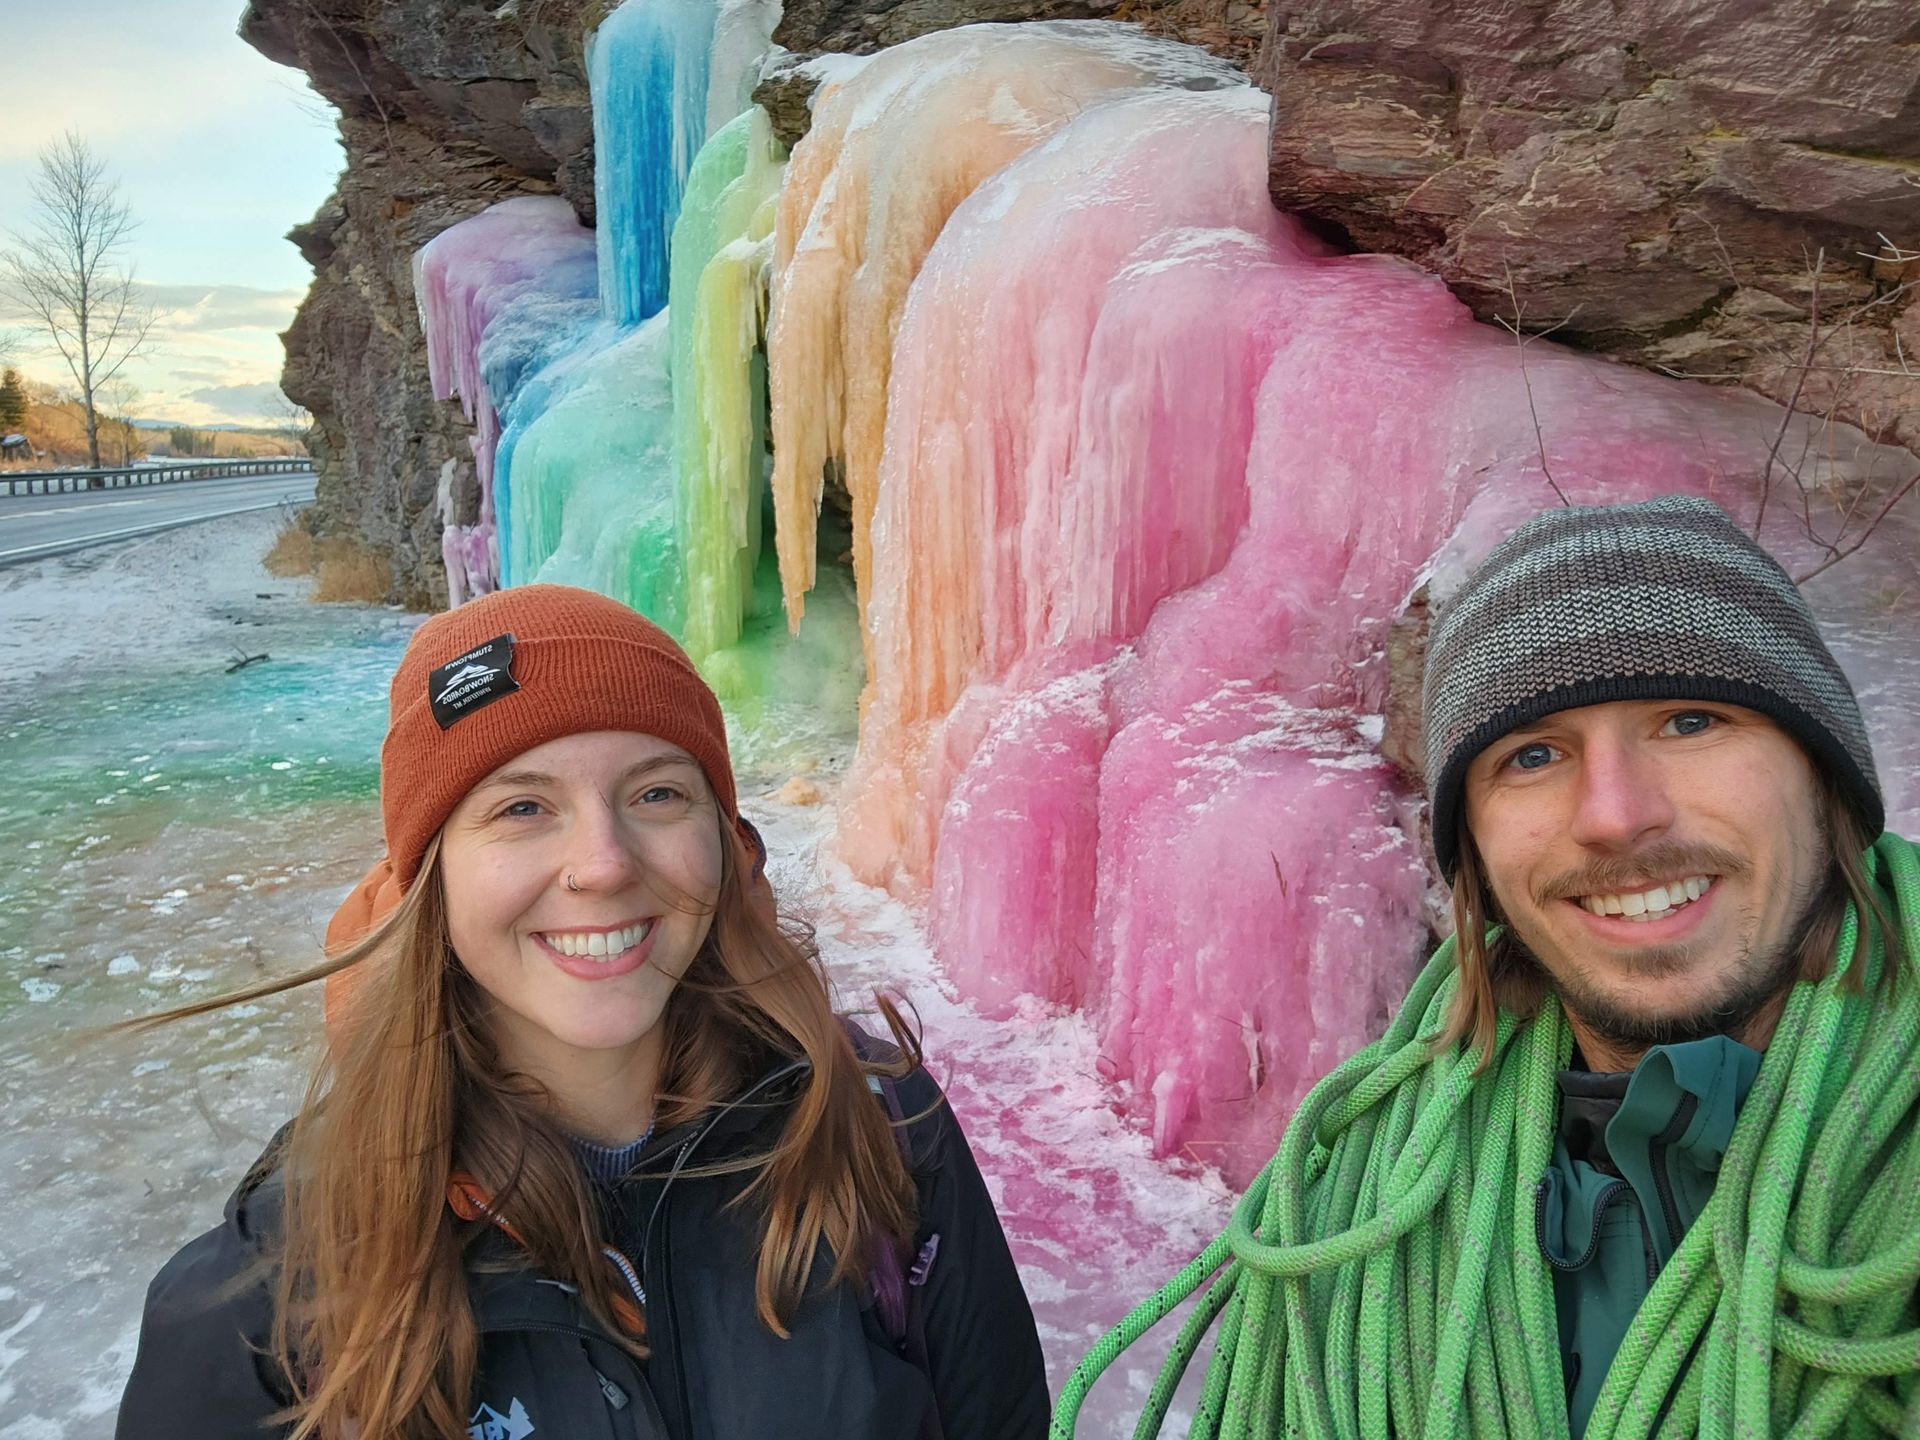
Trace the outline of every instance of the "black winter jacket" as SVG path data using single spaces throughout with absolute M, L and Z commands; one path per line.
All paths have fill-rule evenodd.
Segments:
M 935 1406 L 942 1440 L 1038 1440 L 1048 1429 L 1048 1395 L 1034 1322 L 989 1195 L 952 1112 L 924 1071 L 898 1082 L 909 1125 L 911 1163 L 920 1200 L 919 1237 L 941 1236 L 933 1267 L 915 1293 L 926 1363 L 917 1365 L 886 1332 L 867 1293 L 848 1285 L 824 1286 L 832 1259 L 816 1255 L 815 1282 L 780 1340 L 757 1317 L 753 1293 L 759 1222 L 751 1204 L 726 1208 L 752 1176 L 685 1174 L 728 1156 L 763 1152 L 804 1069 L 794 1063 L 773 1069 L 738 1100 L 650 1142 L 630 1177 L 600 1192 L 612 1243 L 636 1260 L 647 1296 L 649 1360 L 639 1364 L 616 1346 L 565 1287 L 524 1267 L 507 1237 L 489 1232 L 470 1248 L 469 1285 L 484 1342 L 470 1411 L 472 1440 L 920 1440 Z M 119 1412 L 116 1440 L 249 1440 L 286 1431 L 265 1422 L 288 1399 L 275 1365 L 261 1355 L 271 1324 L 270 1280 L 231 1292 L 276 1229 L 281 1190 L 272 1147 L 228 1203 L 224 1224 L 186 1245 L 150 1286 L 137 1356 Z

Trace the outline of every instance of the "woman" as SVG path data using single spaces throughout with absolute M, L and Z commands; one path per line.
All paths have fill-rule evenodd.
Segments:
M 187 1245 L 154 1280 L 116 1434 L 124 1440 L 242 1437 L 626 1437 L 630 1440 L 740 1440 L 756 1436 L 992 1440 L 1045 1434 L 1048 1401 L 1035 1325 L 983 1182 L 955 1122 L 891 1007 L 881 1007 L 899 1045 L 882 1045 L 835 1017 L 812 947 L 777 925 L 757 834 L 739 815 L 718 703 L 668 637 L 622 605 L 585 591 L 542 584 L 499 592 L 427 621 L 411 640 L 393 683 L 380 786 L 388 856 L 337 916 L 334 932 L 372 929 L 312 973 L 166 1016 L 202 1011 L 333 974 L 353 987 L 329 996 L 329 1057 L 299 1113 L 240 1183 L 221 1226 Z

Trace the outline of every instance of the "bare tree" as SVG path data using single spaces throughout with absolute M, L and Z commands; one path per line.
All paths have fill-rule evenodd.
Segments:
M 1880 476 L 1870 462 L 1864 473 L 1848 477 L 1832 461 L 1835 448 L 1853 448 L 1850 443 L 1838 441 L 1835 434 L 1855 423 L 1876 448 L 1892 434 L 1891 417 L 1877 416 L 1852 393 L 1861 377 L 1873 375 L 1911 379 L 1920 377 L 1905 353 L 1898 329 L 1893 330 L 1894 362 L 1882 368 L 1860 362 L 1852 327 L 1870 312 L 1895 304 L 1913 292 L 1920 278 L 1884 286 L 1876 295 L 1829 321 L 1820 308 L 1820 286 L 1827 259 L 1822 247 L 1808 264 L 1808 332 L 1795 383 L 1761 478 L 1761 496 L 1752 531 L 1757 539 L 1772 491 L 1776 468 L 1790 478 L 1797 493 L 1799 527 L 1824 554 L 1811 568 L 1793 578 L 1802 584 L 1861 550 L 1896 506 L 1920 489 L 1920 468 L 1902 478 Z M 1819 374 L 1826 394 L 1811 410 L 1816 422 L 1804 425 L 1796 454 L 1783 449 L 1810 376 Z M 1920 259 L 1920 251 L 1907 250 L 1880 234 L 1881 251 L 1857 256 L 1878 266 L 1886 262 L 1899 273 Z
M 286 445 L 288 454 L 305 453 L 307 438 L 313 422 L 309 411 L 291 399 L 281 390 L 277 390 L 262 402 L 261 408 L 268 418 L 270 428 Z
M 147 343 L 156 323 L 156 311 L 139 301 L 132 268 L 120 260 L 135 224 L 116 184 L 83 138 L 70 131 L 39 155 L 39 172 L 28 190 L 38 215 L 25 230 L 9 232 L 13 247 L 0 257 L 0 289 L 49 338 L 66 363 L 85 413 L 91 466 L 101 467 L 98 394 Z
M 99 430 L 110 446 L 118 449 L 118 465 L 125 466 L 131 463 L 139 438 L 138 427 L 134 424 L 133 413 L 142 396 L 142 391 L 123 376 L 116 376 L 101 385 L 96 392 L 101 409 Z

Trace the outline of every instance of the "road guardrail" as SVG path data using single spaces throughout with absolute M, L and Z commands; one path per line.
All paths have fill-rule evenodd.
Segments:
M 54 494 L 206 479 L 229 478 L 260 475 L 313 473 L 315 463 L 307 457 L 229 461 L 188 462 L 111 469 L 0 473 L 8 495 Z

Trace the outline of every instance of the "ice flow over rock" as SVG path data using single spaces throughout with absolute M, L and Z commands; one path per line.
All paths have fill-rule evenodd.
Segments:
M 1499 537 L 1539 508 L 1688 491 L 1755 517 L 1762 491 L 1806 481 L 1807 504 L 1773 504 L 1761 539 L 1800 573 L 1911 471 L 1912 459 L 1842 427 L 1814 428 L 1753 397 L 1650 376 L 1476 323 L 1441 283 L 1398 260 L 1334 253 L 1267 200 L 1265 99 L 1209 58 L 1109 22 L 967 27 L 926 36 L 829 75 L 807 136 L 784 163 L 760 116 L 725 117 L 763 7 L 619 9 L 595 42 L 594 95 L 603 186 L 598 325 L 581 324 L 578 236 L 530 282 L 502 256 L 542 254 L 526 211 L 484 215 L 505 248 L 441 239 L 445 273 L 422 260 L 423 303 L 453 391 L 512 388 L 493 470 L 506 579 L 567 578 L 622 596 L 682 634 L 739 719 L 772 702 L 846 708 L 864 680 L 859 744 L 840 808 L 837 852 L 856 874 L 924 907 L 934 944 L 959 989 L 1000 1014 L 1042 999 L 1086 1010 L 1164 1153 L 1186 1151 L 1244 1181 L 1309 1083 L 1373 1035 L 1424 951 L 1427 885 L 1417 784 L 1380 757 L 1381 716 L 1394 700 L 1387 636 L 1419 587 L 1441 602 Z M 1871 544 L 1808 591 L 1874 719 L 1896 825 L 1920 820 L 1920 658 L 1911 653 L 1915 524 L 1895 513 Z M 821 500 L 835 477 L 851 505 L 844 536 Z M 500 317 L 556 316 L 544 331 Z
M 1375 1035 L 1426 946 L 1418 790 L 1377 754 L 1389 628 L 1423 580 L 1441 597 L 1515 523 L 1549 504 L 1628 501 L 1676 491 L 1710 495 L 1750 517 L 1771 448 L 1807 458 L 1820 493 L 1859 496 L 1911 472 L 1911 458 L 1793 419 L 1754 397 L 1658 378 L 1479 325 L 1439 282 L 1394 259 L 1331 254 L 1266 202 L 1265 105 L 1260 97 L 1121 87 L 1082 106 L 955 203 L 907 284 L 891 348 L 869 533 L 868 692 L 837 845 L 856 873 L 926 902 L 935 947 L 963 992 L 1008 1011 L 1022 993 L 1083 1007 L 1097 1019 L 1112 1073 L 1133 1083 L 1161 1151 L 1188 1150 L 1244 1182 L 1269 1153 L 1284 1117 L 1318 1075 Z M 831 328 L 830 308 L 867 285 L 873 258 L 821 244 L 771 336 L 775 380 Z M 1845 585 L 1816 588 L 1843 658 L 1917 548 L 1905 523 L 1880 534 Z M 838 139 L 838 187 L 853 195 L 891 173 L 904 146 L 938 174 L 954 173 L 913 120 L 878 111 L 858 147 Z M 914 78 L 921 106 L 984 114 L 994 105 L 932 66 Z M 1820 549 L 1777 505 L 1763 539 L 1798 570 L 1818 561 Z M 979 40 L 1008 71 L 1057 65 L 1011 31 Z M 1880 715 L 1909 775 L 1915 742 L 1895 706 Z

